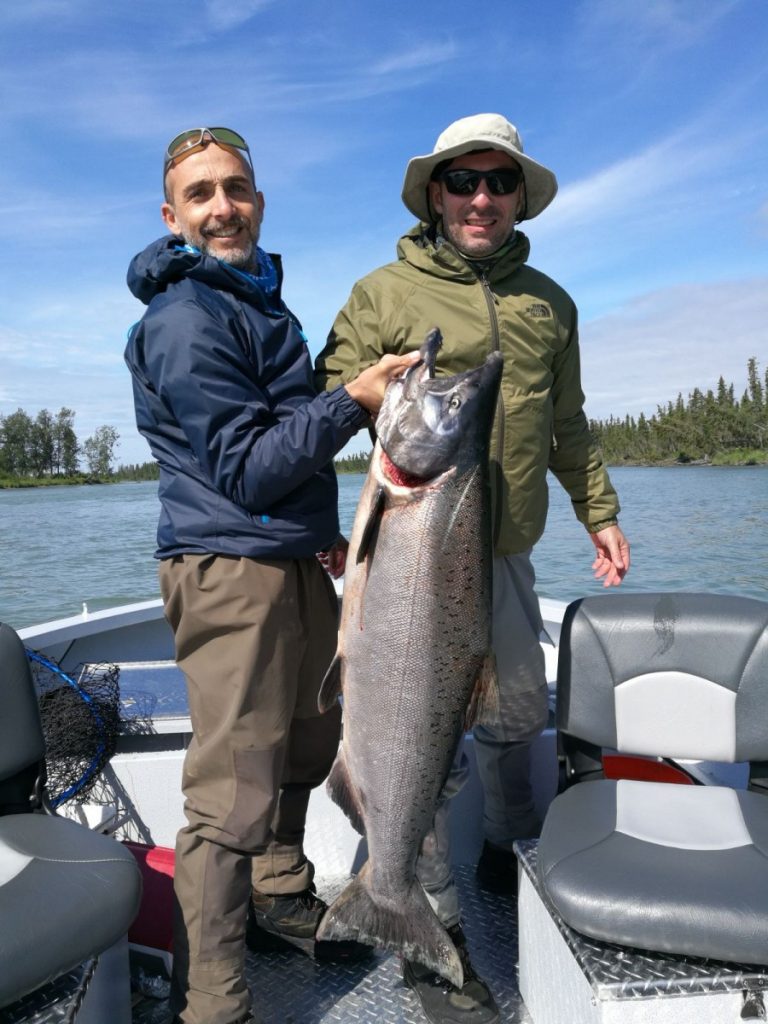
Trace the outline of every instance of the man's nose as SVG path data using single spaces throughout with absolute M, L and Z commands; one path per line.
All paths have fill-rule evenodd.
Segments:
M 494 197 L 489 189 L 486 180 L 482 178 L 472 198 L 472 202 L 474 206 L 481 207 L 485 207 L 494 203 Z
M 230 215 L 235 209 L 233 204 L 229 196 L 222 185 L 217 186 L 212 199 L 212 212 L 217 216 L 222 217 Z

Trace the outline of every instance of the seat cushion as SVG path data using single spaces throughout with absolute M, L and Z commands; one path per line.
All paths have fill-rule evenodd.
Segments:
M 758 964 L 768 963 L 768 798 L 757 793 L 705 786 L 688 786 L 620 780 L 597 780 L 576 785 L 558 796 L 549 807 L 539 843 L 538 872 L 547 896 L 566 923 L 581 933 L 601 940 L 663 952 Z
M 113 945 L 126 932 L 138 910 L 141 892 L 141 876 L 133 855 L 118 842 L 64 818 L 28 813 L 0 817 L 0 1006 L 6 1005 Z

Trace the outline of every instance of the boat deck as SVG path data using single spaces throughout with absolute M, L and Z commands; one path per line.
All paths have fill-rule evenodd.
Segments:
M 318 963 L 298 950 L 248 954 L 247 975 L 257 1021 L 261 1024 L 407 1024 L 425 1024 L 417 997 L 402 982 L 400 957 L 390 954 L 375 953 L 369 961 L 351 964 Z M 531 1019 L 522 1004 L 517 986 L 517 933 L 516 900 L 486 894 L 477 884 L 472 867 L 458 867 L 457 874 L 466 931 L 475 968 L 491 987 L 500 1009 L 503 1024 L 530 1024 Z M 165 1000 L 142 998 L 134 1004 L 132 1024 L 168 1024 L 169 1014 Z M 317 878 L 318 892 L 326 899 L 332 899 L 343 887 L 346 880 Z

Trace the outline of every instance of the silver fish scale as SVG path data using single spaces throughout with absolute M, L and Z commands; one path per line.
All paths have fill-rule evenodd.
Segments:
M 553 909 L 542 890 L 536 870 L 537 844 L 535 840 L 516 843 L 515 849 L 524 870 L 548 908 L 553 920 L 598 998 L 602 1000 L 624 1000 L 747 990 L 768 990 L 768 967 L 728 963 L 684 955 L 657 954 L 634 948 L 599 942 L 572 930 Z
M 489 555 L 483 551 L 480 477 L 466 489 L 466 478 L 442 486 L 409 503 L 388 507 L 382 516 L 373 558 L 348 572 L 342 626 L 342 649 L 345 660 L 344 697 L 347 729 L 343 746 L 349 769 L 364 799 L 371 864 L 380 891 L 400 892 L 403 879 L 411 875 L 415 852 L 432 820 L 436 803 L 457 742 L 475 675 L 489 646 L 489 581 L 483 578 L 483 565 L 489 566 Z M 352 541 L 354 552 L 374 487 L 370 477 L 361 501 Z

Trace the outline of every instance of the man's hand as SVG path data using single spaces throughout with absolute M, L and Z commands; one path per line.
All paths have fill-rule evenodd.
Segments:
M 617 524 L 606 527 L 595 533 L 589 534 L 597 552 L 592 568 L 596 579 L 603 579 L 603 587 L 620 585 L 630 566 L 630 545 Z
M 343 535 L 339 535 L 336 541 L 327 549 L 317 554 L 318 559 L 325 569 L 333 579 L 337 579 L 343 575 L 345 571 L 346 561 L 349 544 L 347 540 Z
M 386 354 L 378 362 L 362 371 L 357 378 L 345 385 L 346 389 L 351 396 L 374 417 L 380 409 L 385 391 L 390 381 L 400 376 L 410 367 L 420 361 L 420 354 L 416 351 L 402 355 Z

